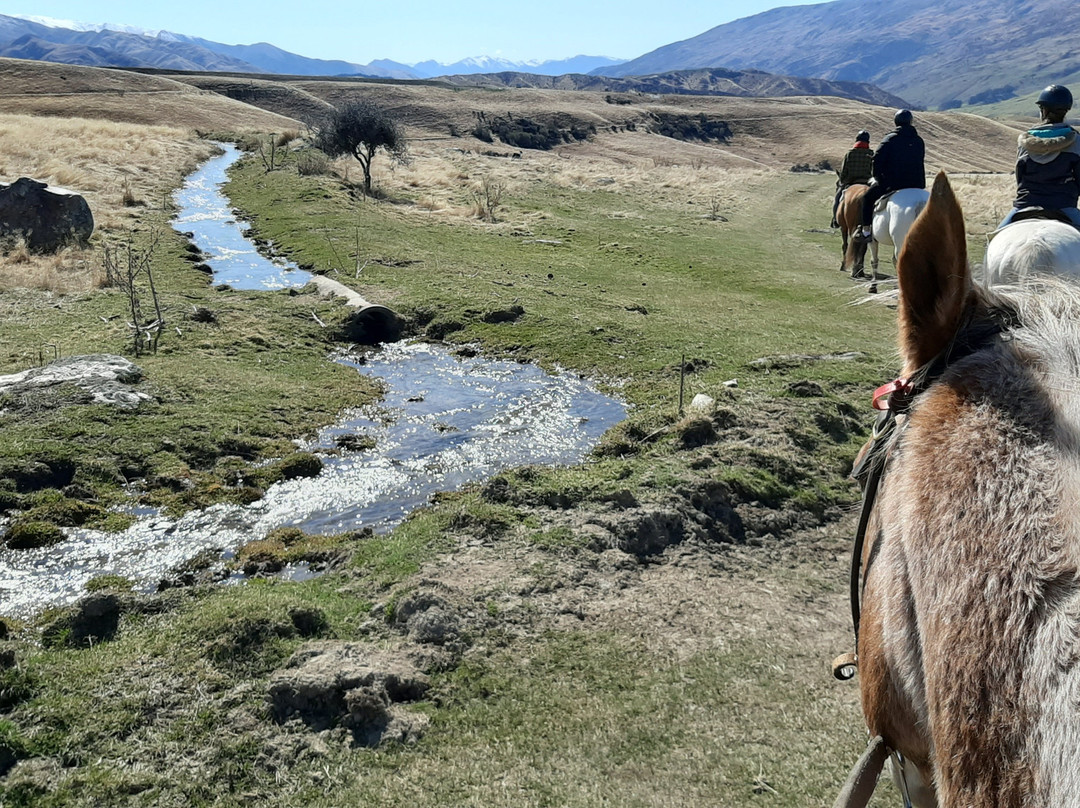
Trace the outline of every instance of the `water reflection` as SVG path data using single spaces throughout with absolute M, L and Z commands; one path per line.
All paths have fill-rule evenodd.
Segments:
M 208 548 L 233 548 L 281 526 L 295 526 L 311 533 L 334 533 L 367 526 L 385 532 L 438 491 L 453 490 L 508 468 L 528 464 L 571 464 L 581 461 L 603 433 L 626 416 L 624 406 L 571 374 L 549 375 L 534 366 L 481 358 L 457 359 L 444 348 L 427 344 L 395 343 L 361 364 L 348 356 L 339 360 L 385 382 L 385 397 L 376 405 L 364 408 L 323 430 L 306 449 L 327 452 L 324 469 L 317 477 L 294 479 L 270 487 L 263 499 L 248 506 L 216 506 L 175 519 L 152 514 L 118 535 L 91 530 L 70 531 L 67 542 L 43 550 L 0 550 L 0 614 L 24 616 L 41 607 L 72 602 L 81 595 L 89 578 L 112 573 L 133 579 L 142 590 L 152 590 L 165 572 Z M 335 448 L 350 434 L 375 438 L 375 448 L 352 451 Z

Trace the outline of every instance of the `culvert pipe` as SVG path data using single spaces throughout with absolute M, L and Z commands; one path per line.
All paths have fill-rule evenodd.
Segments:
M 337 281 L 321 275 L 314 275 L 311 280 L 323 296 L 335 296 L 345 298 L 346 305 L 355 309 L 347 316 L 344 328 L 344 335 L 349 341 L 361 344 L 372 345 L 383 342 L 392 342 L 400 339 L 404 326 L 404 321 L 398 314 L 388 307 L 370 302 L 354 290 Z

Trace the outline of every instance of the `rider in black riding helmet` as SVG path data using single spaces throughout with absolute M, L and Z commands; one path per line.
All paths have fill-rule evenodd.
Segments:
M 1037 207 L 1062 212 L 1075 226 L 1080 227 L 1080 211 L 1077 206 L 1080 189 L 1080 145 L 1077 138 L 1077 131 L 1063 122 L 1073 103 L 1072 95 L 1066 87 L 1052 84 L 1043 90 L 1037 100 L 1042 123 L 1019 136 L 1015 173 L 1017 184 L 1017 192 L 1012 209 L 999 226 L 1007 225 L 1021 209 Z
M 832 216 L 831 227 L 835 228 L 839 226 L 836 217 L 839 203 L 845 189 L 854 184 L 866 184 L 872 176 L 872 164 L 874 152 L 869 146 L 870 136 L 866 130 L 862 130 L 857 135 L 853 146 L 847 153 L 843 161 L 837 182 L 837 189 L 832 210 Z
M 873 160 L 873 177 L 875 181 L 865 196 L 862 213 L 862 226 L 857 237 L 868 242 L 872 237 L 872 222 L 874 206 L 880 198 L 891 192 L 906 188 L 917 188 L 922 189 L 926 187 L 924 162 L 925 145 L 912 123 L 912 113 L 904 108 L 896 112 L 894 119 L 896 129 L 881 141 Z

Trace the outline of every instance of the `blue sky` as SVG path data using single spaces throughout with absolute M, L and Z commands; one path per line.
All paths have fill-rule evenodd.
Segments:
M 533 0 L 495 4 L 457 3 L 447 0 L 362 0 L 356 2 L 253 0 L 173 0 L 167 3 L 150 0 L 19 0 L 0 4 L 0 13 L 54 18 L 89 23 L 118 23 L 154 30 L 163 29 L 229 44 L 249 44 L 264 41 L 300 55 L 365 63 L 382 57 L 409 64 L 428 59 L 448 63 L 472 56 L 497 56 L 516 61 L 564 58 L 580 54 L 633 58 L 664 45 L 695 36 L 717 25 L 777 7 L 809 4 L 798 0 L 680 0 L 669 4 L 648 0 Z

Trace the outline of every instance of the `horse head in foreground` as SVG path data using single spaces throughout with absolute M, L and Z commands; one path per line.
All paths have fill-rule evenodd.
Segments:
M 908 235 L 899 258 L 899 345 L 904 367 L 902 378 L 889 387 L 894 429 L 871 444 L 880 472 L 862 554 L 862 612 L 857 627 L 857 655 L 864 714 L 871 736 L 880 736 L 894 755 L 893 775 L 918 808 L 1026 808 L 1080 805 L 1080 291 L 1063 282 L 1043 281 L 1039 289 L 998 294 L 973 285 L 968 265 L 962 212 L 944 174 L 938 175 L 927 205 Z

